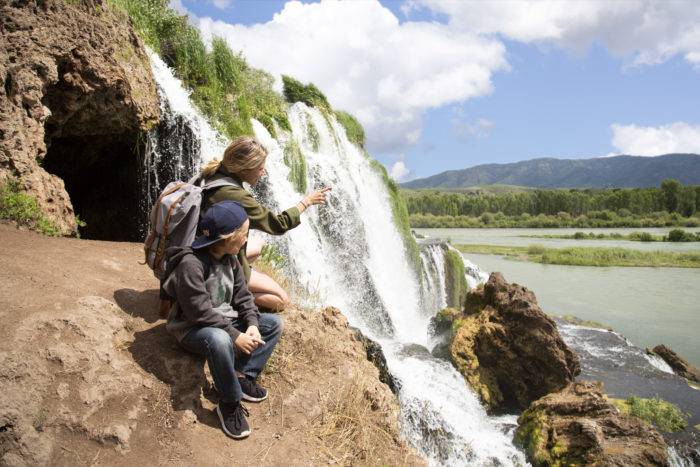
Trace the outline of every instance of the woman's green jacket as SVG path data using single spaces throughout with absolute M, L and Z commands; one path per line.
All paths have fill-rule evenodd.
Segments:
M 202 213 L 212 205 L 223 200 L 230 200 L 238 202 L 245 209 L 250 221 L 250 229 L 260 230 L 273 235 L 281 235 L 300 224 L 300 212 L 295 206 L 277 214 L 263 206 L 244 188 L 240 178 L 227 172 L 223 169 L 219 169 L 207 182 L 211 182 L 224 177 L 231 177 L 240 186 L 225 186 L 213 189 L 204 193 L 202 205 Z M 243 268 L 247 283 L 250 279 L 251 269 L 246 255 L 247 243 L 241 249 L 237 256 Z

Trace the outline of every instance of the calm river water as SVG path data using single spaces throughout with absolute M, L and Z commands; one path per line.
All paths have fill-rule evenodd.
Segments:
M 543 310 L 551 314 L 571 314 L 583 319 L 597 321 L 613 328 L 639 347 L 650 347 L 662 343 L 667 344 L 696 366 L 700 365 L 700 269 L 666 268 L 588 267 L 548 265 L 505 259 L 500 256 L 468 254 L 469 259 L 486 272 L 499 271 L 510 281 L 522 284 L 534 291 Z M 519 235 L 555 234 L 572 233 L 580 229 L 414 229 L 417 233 L 435 238 L 451 239 L 453 244 L 462 243 L 526 246 L 535 243 L 550 247 L 581 246 L 621 246 L 642 249 L 654 249 L 670 251 L 700 251 L 700 243 L 673 244 L 618 241 L 596 241 L 523 238 Z M 655 234 L 665 234 L 670 229 L 586 229 L 595 232 L 614 232 L 648 231 Z

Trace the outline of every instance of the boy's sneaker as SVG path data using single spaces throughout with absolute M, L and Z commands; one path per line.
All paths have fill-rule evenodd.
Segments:
M 242 392 L 242 399 L 246 401 L 253 402 L 259 402 L 265 400 L 267 397 L 267 390 L 258 385 L 254 379 L 248 376 L 244 377 L 238 377 L 238 381 L 239 381 Z
M 222 402 L 217 405 L 217 413 L 221 422 L 223 431 L 230 437 L 236 439 L 241 439 L 250 435 L 251 431 L 246 418 L 249 414 L 246 408 L 239 402 Z

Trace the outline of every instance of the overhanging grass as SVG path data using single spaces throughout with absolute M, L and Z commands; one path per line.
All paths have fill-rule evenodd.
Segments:
M 466 280 L 464 263 L 459 253 L 452 249 L 448 249 L 445 254 L 445 273 L 446 281 L 447 303 L 448 307 L 453 307 L 461 309 L 465 299 L 468 289 L 468 284 Z
M 312 83 L 304 84 L 297 80 L 287 75 L 282 75 L 283 87 L 283 93 L 286 99 L 289 103 L 302 102 L 308 106 L 313 107 L 326 112 L 330 112 L 331 108 L 325 95 Z
M 213 38 L 211 51 L 207 51 L 198 29 L 189 24 L 186 17 L 169 8 L 167 0 L 108 0 L 108 5 L 115 11 L 127 15 L 132 19 L 135 29 L 146 44 L 159 54 L 186 86 L 192 90 L 192 100 L 212 121 L 222 133 L 231 138 L 242 135 L 254 135 L 250 119 L 255 117 L 275 136 L 275 122 L 283 129 L 290 129 L 285 101 L 272 87 L 274 80 L 269 73 L 249 67 L 242 55 L 233 53 L 223 39 Z
M 49 236 L 58 236 L 62 234 L 61 230 L 51 220 L 44 216 L 39 208 L 36 199 L 20 191 L 19 185 L 16 180 L 9 180 L 0 186 L 0 219 L 14 221 L 19 225 L 27 227 Z
M 651 251 L 652 252 L 634 250 L 623 248 L 589 248 L 577 247 L 557 249 L 553 248 L 547 248 L 537 245 L 532 245 L 528 247 L 503 246 L 472 244 L 461 244 L 454 247 L 465 253 L 490 254 L 512 257 L 522 260 L 547 264 L 552 264 L 582 266 L 598 266 L 605 267 L 609 266 L 632 267 L 669 267 L 700 268 L 700 252 L 681 253 L 675 252 Z
M 364 148 L 365 142 L 365 133 L 363 127 L 355 117 L 349 113 L 344 111 L 336 111 L 335 114 L 337 120 L 344 128 L 349 141 L 361 148 Z

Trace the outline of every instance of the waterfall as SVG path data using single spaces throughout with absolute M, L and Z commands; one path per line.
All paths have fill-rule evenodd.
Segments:
M 431 247 L 421 255 L 424 272 L 418 272 L 408 257 L 402 238 L 394 224 L 389 196 L 382 178 L 363 151 L 348 141 L 344 129 L 332 116 L 298 102 L 288 109 L 292 132 L 276 131 L 276 138 L 259 122 L 252 121 L 256 136 L 268 149 L 267 175 L 254 192 L 264 204 L 277 209 L 285 209 L 297 203 L 301 196 L 289 180 L 290 170 L 284 162 L 284 151 L 290 145 L 297 145 L 304 157 L 309 190 L 332 187 L 326 206 L 312 208 L 304 213 L 301 225 L 282 236 L 265 238 L 277 245 L 287 258 L 286 273 L 315 296 L 319 304 L 338 306 L 351 323 L 382 346 L 389 369 L 400 385 L 399 399 L 403 434 L 433 465 L 525 465 L 525 456 L 511 444 L 516 417 L 489 417 L 478 399 L 450 363 L 431 355 L 428 349 L 428 325 L 431 317 L 444 303 L 444 259 L 439 246 Z M 182 149 L 178 146 L 165 156 L 167 133 L 155 132 L 150 161 L 174 158 L 181 163 L 188 152 L 199 150 L 198 163 L 220 156 L 226 143 L 194 108 L 182 86 L 157 56 L 151 54 L 151 61 L 162 101 L 167 101 L 166 118 L 188 127 L 197 141 Z
M 425 241 L 418 244 L 421 248 L 420 255 L 422 266 L 422 282 L 424 295 L 423 302 L 431 309 L 439 310 L 445 308 L 447 305 L 445 262 L 444 256 L 445 252 L 445 248 L 442 242 L 437 242 Z

